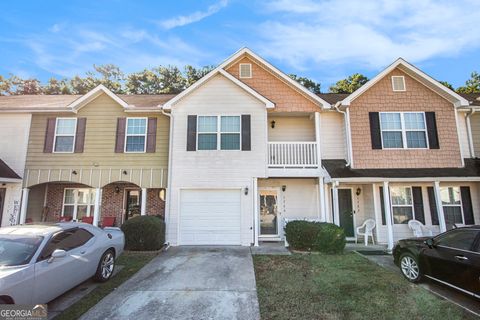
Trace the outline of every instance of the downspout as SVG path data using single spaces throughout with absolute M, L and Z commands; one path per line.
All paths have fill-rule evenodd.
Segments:
M 173 143 L 173 127 L 174 123 L 173 119 L 173 115 L 165 112 L 162 106 L 161 113 L 170 118 L 169 141 L 169 152 L 167 164 L 168 176 L 166 195 L 165 213 L 166 239 L 170 239 L 167 236 L 170 227 L 169 223 L 170 217 L 171 191 L 172 175 L 172 155 L 173 147 L 172 149 Z M 167 243 L 168 247 L 170 244 L 168 241 Z
M 467 132 L 469 145 L 470 153 L 471 158 L 475 158 L 475 152 L 473 143 L 473 139 L 471 125 L 471 121 L 470 119 L 476 111 L 476 110 L 472 108 L 471 111 L 466 114 L 466 118 Z
M 339 109 L 340 104 L 341 106 L 341 101 L 340 101 L 336 103 L 335 102 L 334 107 L 336 110 L 344 115 L 345 123 L 346 138 L 347 146 L 347 163 L 346 165 L 347 167 L 351 165 L 351 150 L 350 131 L 350 125 L 349 114 L 346 112 Z

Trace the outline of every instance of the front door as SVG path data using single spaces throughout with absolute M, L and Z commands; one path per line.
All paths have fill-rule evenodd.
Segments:
M 278 193 L 276 189 L 265 189 L 259 190 L 260 212 L 260 236 L 270 236 L 274 237 L 279 235 L 278 220 Z
M 124 221 L 129 220 L 127 219 L 132 218 L 141 214 L 140 202 L 141 196 L 141 190 L 135 189 L 126 189 L 125 192 L 126 193 L 125 200 L 125 216 Z
M 345 231 L 346 237 L 354 237 L 354 227 L 353 214 L 352 193 L 352 189 L 338 189 L 339 216 L 340 227 L 342 227 Z
M 2 221 L 3 211 L 5 199 L 6 189 L 4 188 L 0 188 L 0 226 L 2 225 Z

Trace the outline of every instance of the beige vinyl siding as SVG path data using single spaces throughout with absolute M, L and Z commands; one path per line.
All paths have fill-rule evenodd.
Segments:
M 466 112 L 457 112 L 457 122 L 459 138 L 460 146 L 461 153 L 463 158 L 469 158 L 471 157 L 470 153 L 469 142 L 466 120 L 465 115 L 466 117 Z
M 471 126 L 473 142 L 475 154 L 476 157 L 480 157 L 480 113 L 476 113 L 471 116 Z
M 275 142 L 275 141 L 284 142 L 308 142 L 315 141 L 315 122 L 313 117 L 306 116 L 302 117 L 285 117 L 287 116 L 280 117 L 276 117 L 268 116 L 268 141 Z M 275 120 L 275 128 L 271 128 L 271 122 Z
M 56 114 L 33 114 L 26 163 L 26 167 L 29 171 L 29 186 L 35 181 L 45 181 L 47 175 L 51 177 L 57 177 L 62 181 L 73 181 L 89 184 L 100 181 L 105 182 L 108 176 L 113 175 L 112 179 L 118 179 L 127 181 L 134 180 L 136 175 L 139 180 L 139 175 L 150 177 L 149 170 L 162 168 L 166 169 L 168 164 L 169 118 L 159 113 L 126 113 L 123 108 L 107 95 L 103 94 L 79 110 L 77 114 L 70 113 Z M 156 153 L 115 153 L 117 122 L 118 117 L 157 117 Z M 47 119 L 52 117 L 83 117 L 87 118 L 83 153 L 43 153 Z M 82 170 L 82 175 L 70 176 L 71 168 L 78 172 Z M 121 173 L 122 170 L 128 170 L 128 174 L 123 177 Z M 154 174 L 158 176 L 160 171 L 156 170 Z M 165 171 L 162 176 L 167 176 Z M 93 170 L 93 176 L 89 171 Z
M 321 115 L 321 153 L 323 159 L 346 159 L 346 140 L 345 131 L 344 118 L 343 114 L 336 112 L 322 112 Z

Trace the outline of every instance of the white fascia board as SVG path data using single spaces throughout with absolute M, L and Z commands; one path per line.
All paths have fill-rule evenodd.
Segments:
M 103 85 L 99 85 L 81 97 L 69 104 L 67 107 L 75 112 L 76 112 L 91 101 L 98 97 L 102 93 L 106 94 L 124 108 L 126 109 L 131 107 L 131 106 Z
M 476 182 L 480 181 L 480 177 L 476 177 L 472 176 L 473 177 L 430 177 L 408 178 L 384 178 L 380 177 L 350 178 L 332 178 L 332 180 L 338 181 L 342 183 L 372 183 L 388 181 L 389 182 L 401 182 L 405 183 L 410 182 L 432 182 L 436 181 L 445 182 Z
M 452 90 L 444 86 L 440 83 L 416 67 L 401 58 L 399 58 L 395 61 L 376 76 L 370 80 L 364 85 L 345 98 L 342 102 L 342 106 L 343 105 L 349 106 L 351 102 L 370 88 L 389 73 L 400 65 L 415 74 L 424 79 L 434 87 L 444 92 L 455 100 L 454 107 L 469 106 L 469 102 L 464 98 Z

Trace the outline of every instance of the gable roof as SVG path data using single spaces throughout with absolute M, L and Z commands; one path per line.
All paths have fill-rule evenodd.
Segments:
M 249 56 L 256 60 L 267 67 L 273 73 L 288 84 L 296 89 L 324 108 L 331 108 L 330 104 L 319 96 L 312 92 L 283 72 L 261 57 L 248 48 L 247 47 L 243 47 L 219 65 L 218 68 L 224 69 L 240 59 L 245 56 Z
M 219 74 L 225 77 L 256 98 L 261 101 L 265 104 L 267 108 L 274 108 L 275 104 L 257 92 L 241 81 L 231 75 L 222 68 L 217 67 L 185 90 L 164 104 L 162 108 L 166 110 L 170 110 L 173 105 L 180 100 L 201 86 L 213 77 Z
M 101 84 L 96 87 L 67 106 L 69 108 L 76 113 L 80 109 L 87 104 L 92 101 L 103 93 L 106 94 L 124 108 L 126 109 L 130 108 L 128 104 L 107 88 Z
M 21 179 L 21 177 L 12 169 L 1 159 L 0 160 L 0 180 L 1 178 L 12 179 Z
M 413 78 L 426 86 L 449 101 L 453 103 L 455 107 L 468 106 L 469 102 L 463 97 L 457 93 L 443 85 L 422 71 L 401 58 L 399 58 L 369 81 L 344 99 L 342 100 L 342 104 L 348 106 L 355 99 L 361 95 L 392 71 L 397 68 L 404 72 Z

